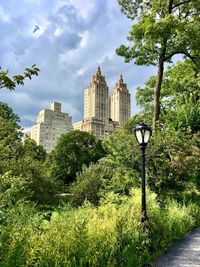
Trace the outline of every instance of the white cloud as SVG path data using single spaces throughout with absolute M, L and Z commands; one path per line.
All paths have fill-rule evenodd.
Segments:
M 86 73 L 87 69 L 88 68 L 80 68 L 82 69 L 78 69 L 76 73 L 78 77 L 79 76 L 82 76 Z
M 90 35 L 88 31 L 86 31 L 80 34 L 81 38 L 80 46 L 81 48 L 85 48 L 88 44 Z
M 88 17 L 89 13 L 92 13 L 93 8 L 94 10 L 95 5 L 97 2 L 95 4 L 95 1 L 88 0 L 84 0 L 84 2 L 83 4 L 83 0 L 70 0 L 70 3 L 80 12 L 81 16 L 85 19 Z
M 58 27 L 58 29 L 57 27 L 55 31 L 54 32 L 54 36 L 57 37 L 61 36 L 63 32 L 63 29 Z
M 8 23 L 9 22 L 11 18 L 10 15 L 8 15 L 4 9 L 0 6 L 0 17 L 4 22 Z

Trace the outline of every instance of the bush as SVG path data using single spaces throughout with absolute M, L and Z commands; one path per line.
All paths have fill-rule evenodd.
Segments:
M 108 158 L 103 158 L 99 163 L 90 165 L 89 167 L 84 167 L 82 172 L 78 174 L 76 182 L 71 185 L 70 189 L 71 201 L 74 206 L 79 206 L 83 204 L 86 199 L 93 204 L 98 205 L 100 198 L 109 192 L 113 192 L 122 195 L 129 195 L 130 188 L 136 185 L 140 179 L 138 177 L 138 173 L 129 167 L 125 167 L 109 160 Z

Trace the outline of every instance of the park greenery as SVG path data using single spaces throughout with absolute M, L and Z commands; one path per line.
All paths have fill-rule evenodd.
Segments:
M 176 0 L 149 0 L 145 1 L 137 0 L 119 0 L 122 12 L 129 18 L 135 21 L 134 22 L 127 39 L 131 42 L 130 46 L 121 45 L 117 50 L 117 54 L 124 57 L 126 62 L 130 62 L 133 58 L 137 65 L 152 65 L 157 66 L 157 76 L 155 80 L 153 99 L 153 107 L 154 105 L 152 120 L 153 131 L 155 131 L 160 118 L 160 96 L 162 89 L 163 76 L 165 63 L 170 63 L 175 55 L 182 55 L 192 61 L 197 69 L 200 67 L 199 57 L 200 25 L 200 0 L 188 0 L 184 1 Z
M 120 0 L 121 10 L 131 18 L 137 18 L 130 34 L 134 44 L 134 48 L 121 48 L 128 60 L 135 59 L 135 64 L 157 64 L 162 45 L 166 45 L 163 64 L 171 59 L 170 55 L 180 46 L 183 50 L 187 48 L 191 56 L 171 64 L 163 73 L 159 96 L 159 115 L 156 119 L 156 130 L 151 138 L 146 151 L 147 197 L 147 212 L 150 220 L 144 224 L 141 220 L 141 194 L 140 149 L 134 136 L 134 129 L 137 123 L 143 121 L 151 126 L 154 116 L 155 94 L 154 90 L 158 87 L 158 77 L 150 77 L 143 87 L 137 88 L 136 99 L 142 110 L 132 117 L 120 132 L 111 134 L 107 141 L 97 141 L 94 136 L 86 132 L 72 131 L 62 135 L 51 153 L 47 154 L 43 147 L 28 139 L 22 142 L 23 130 L 20 126 L 20 119 L 6 103 L 0 102 L 0 267 L 25 266 L 141 266 L 152 261 L 176 241 L 180 239 L 194 227 L 200 225 L 200 81 L 200 70 L 197 63 L 199 59 L 195 42 L 191 36 L 194 29 L 198 28 L 198 1 L 156 1 L 134 1 Z M 34 70 L 26 69 L 20 83 L 16 78 L 9 78 L 7 71 L 0 72 L 0 84 L 2 89 L 15 89 L 17 85 L 23 85 L 24 78 L 38 74 L 39 69 L 33 66 Z M 172 14 L 167 9 L 169 2 Z M 146 53 L 153 48 L 153 54 Z M 161 14 L 157 22 L 157 14 Z M 197 20 L 194 28 L 193 20 Z M 164 35 L 166 28 L 168 32 Z

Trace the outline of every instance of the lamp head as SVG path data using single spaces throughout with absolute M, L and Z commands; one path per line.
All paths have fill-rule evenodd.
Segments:
M 140 146 L 145 147 L 146 147 L 147 144 L 151 135 L 151 131 L 152 132 L 150 127 L 143 123 L 138 123 L 136 127 L 134 133 L 135 131 L 135 135 L 137 140 L 140 145 Z

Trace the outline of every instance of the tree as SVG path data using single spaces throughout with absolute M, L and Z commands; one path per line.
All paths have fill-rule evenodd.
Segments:
M 9 170 L 11 162 L 16 159 L 19 158 L 22 152 L 22 148 L 21 139 L 22 134 L 21 129 L 19 125 L 19 118 L 15 113 L 14 115 L 13 111 L 7 104 L 0 102 L 0 174 L 5 172 Z
M 154 92 L 154 98 L 153 129 L 155 131 L 157 122 L 159 121 L 160 111 L 160 98 L 164 69 L 164 63 L 170 63 L 174 55 L 180 54 L 190 59 L 195 65 L 199 66 L 199 53 L 200 31 L 200 0 L 162 0 L 164 1 L 157 0 L 153 1 L 149 0 L 145 1 L 137 0 L 119 0 L 122 12 L 126 14 L 128 18 L 134 19 L 138 22 L 133 25 L 127 40 L 134 42 L 130 47 L 122 45 L 116 50 L 117 54 L 124 57 L 126 62 L 130 62 L 133 58 L 135 60 L 135 64 L 142 65 L 157 65 L 157 74 Z
M 168 128 L 163 129 L 165 130 L 158 130 L 156 135 L 151 138 L 147 155 L 147 165 L 148 183 L 151 189 L 157 194 L 160 201 L 170 195 L 175 198 L 179 198 L 181 194 L 184 190 L 194 190 L 194 188 L 199 186 L 198 177 L 199 179 L 199 168 L 200 152 L 199 133 L 193 134 L 189 132 L 186 133 L 182 131 Z
M 106 158 L 112 162 L 114 162 L 124 167 L 137 169 L 139 170 L 138 162 L 139 160 L 139 149 L 137 142 L 134 135 L 133 131 L 134 125 L 133 127 L 134 122 L 131 123 L 131 125 L 127 126 L 128 129 L 124 129 L 118 133 L 115 134 L 110 136 L 109 139 L 104 142 L 104 146 L 107 152 L 107 156 Z
M 6 103 L 0 103 L 0 183 L 1 187 L 0 194 L 0 198 L 4 203 L 13 204 L 22 199 L 27 199 L 35 202 L 39 204 L 43 204 L 53 200 L 56 190 L 56 186 L 53 179 L 48 179 L 43 165 L 46 155 L 46 153 L 43 147 L 39 146 L 32 140 L 26 140 L 23 146 L 21 139 L 22 135 L 21 128 L 19 125 L 19 118 Z
M 76 173 L 81 171 L 83 165 L 89 166 L 90 163 L 94 163 L 98 161 L 102 157 L 106 154 L 102 146 L 101 141 L 96 141 L 94 136 L 86 132 L 75 131 L 71 131 L 61 136 L 55 148 L 49 155 L 47 161 L 47 166 L 49 166 L 50 171 L 50 175 L 65 182 L 65 183 L 69 183 L 73 182 L 76 176 Z
M 197 132 L 200 128 L 200 123 L 200 72 L 192 62 L 188 60 L 183 61 L 185 62 L 178 62 L 174 65 L 172 67 L 168 67 L 163 76 L 163 80 L 162 89 L 160 97 L 161 113 L 161 121 L 166 125 L 171 126 L 177 130 L 181 128 L 182 130 L 190 128 L 192 132 Z M 153 91 L 156 81 L 156 77 L 152 76 L 145 84 L 145 86 L 141 88 L 137 88 L 136 99 L 138 104 L 143 108 L 142 112 L 146 115 L 151 111 L 153 104 Z
M 0 195 L 0 200 L 7 205 L 14 204 L 20 200 L 25 199 L 33 201 L 39 204 L 46 204 L 51 201 L 52 201 L 55 195 L 56 185 L 53 179 L 49 180 L 44 167 L 44 161 L 46 156 L 46 152 L 42 146 L 38 146 L 33 140 L 26 140 L 23 146 L 21 139 L 23 134 L 20 126 L 19 125 L 20 119 L 7 104 L 0 102 L 0 188 L 1 186 Z M 33 69 L 26 69 L 24 76 L 14 76 L 12 81 L 6 76 L 7 72 L 0 72 L 0 88 L 6 88 L 12 90 L 14 90 L 17 84 L 23 85 L 23 80 L 27 77 L 31 79 L 31 75 L 37 75 L 39 70 L 33 66 Z
M 37 145 L 35 141 L 29 138 L 25 140 L 24 143 L 23 147 L 24 151 L 24 155 L 32 158 L 32 159 L 44 162 L 47 154 L 45 150 L 42 145 Z
M 30 78 L 34 75 L 38 76 L 38 72 L 41 71 L 35 66 L 37 65 L 34 65 L 30 68 L 26 68 L 23 75 L 15 75 L 11 78 L 10 79 L 8 75 L 9 71 L 7 70 L 2 70 L 0 66 L 0 89 L 5 88 L 10 89 L 8 90 L 13 90 L 15 89 L 17 85 L 24 85 L 24 80 L 27 78 L 32 79 Z

